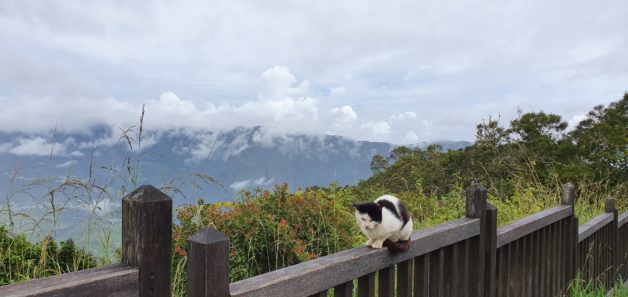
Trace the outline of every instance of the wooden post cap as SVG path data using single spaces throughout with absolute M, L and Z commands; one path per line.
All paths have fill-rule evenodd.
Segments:
M 478 184 L 474 184 L 467 188 L 466 193 L 466 217 L 471 218 L 480 218 L 486 204 L 487 191 L 482 185 Z
M 615 199 L 611 198 L 608 198 L 605 202 L 605 212 L 610 213 L 610 212 L 614 212 L 616 209 L 616 203 Z
M 575 205 L 575 187 L 570 181 L 562 186 L 562 189 L 561 204 L 566 205 Z
M 142 185 L 133 191 L 123 198 L 123 200 L 134 202 L 143 202 L 164 201 L 171 201 L 172 199 L 158 189 L 151 185 Z

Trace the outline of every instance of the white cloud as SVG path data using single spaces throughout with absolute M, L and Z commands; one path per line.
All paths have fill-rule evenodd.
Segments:
M 389 133 L 391 128 L 389 124 L 387 122 L 383 121 L 369 121 L 362 125 L 363 128 L 367 129 L 372 133 L 375 135 L 385 135 Z
M 403 139 L 401 140 L 403 144 L 413 144 L 418 142 L 419 140 L 419 138 L 414 131 L 407 131 Z
M 579 114 L 575 115 L 570 119 L 566 122 L 568 122 L 568 130 L 572 130 L 576 128 L 579 123 L 587 118 L 587 116 L 583 114 Z
M 343 95 L 347 93 L 347 89 L 344 87 L 338 86 L 340 87 L 333 87 L 330 91 L 330 96 L 338 96 Z
M 277 132 L 335 133 L 360 139 L 401 142 L 409 129 L 426 141 L 442 134 L 453 139 L 473 139 L 475 125 L 486 115 L 502 113 L 506 122 L 513 118 L 520 103 L 508 99 L 515 97 L 528 98 L 527 110 L 559 113 L 566 119 L 585 113 L 597 104 L 607 104 L 622 97 L 628 77 L 628 41 L 625 37 L 627 1 L 613 0 L 602 6 L 592 2 L 554 1 L 484 2 L 480 4 L 457 0 L 452 3 L 402 0 L 384 5 L 375 1 L 320 1 L 313 6 L 303 2 L 215 1 L 184 0 L 173 3 L 161 1 L 105 1 L 85 3 L 81 1 L 40 2 L 9 1 L 0 8 L 0 83 L 0 131 L 39 133 L 52 130 L 88 132 L 93 125 L 103 124 L 115 129 L 137 124 L 142 103 L 147 103 L 146 127 L 157 130 L 182 128 L 222 130 L 239 126 L 264 125 Z M 349 105 L 360 117 L 351 129 L 339 129 L 331 110 Z M 413 110 L 419 119 L 434 123 L 428 131 L 389 117 Z M 372 134 L 371 125 L 381 119 L 388 120 L 389 133 Z M 117 143 L 117 139 L 100 139 L 105 144 Z
M 265 187 L 270 185 L 274 182 L 274 178 L 260 177 L 261 178 L 243 180 L 232 183 L 229 187 L 235 190 L 239 190 L 250 187 Z
M 391 116 L 390 116 L 389 120 L 392 122 L 399 122 L 418 119 L 418 118 L 415 112 L 402 112 L 404 113 L 395 114 Z
M 294 87 L 293 86 L 297 81 L 295 77 L 286 66 L 277 65 L 263 72 L 262 75 L 265 85 L 260 94 L 260 99 L 275 99 L 294 96 L 300 96 L 307 93 L 309 90 L 309 81 L 305 80 L 301 82 L 298 86 Z
M 17 155 L 31 155 L 40 156 L 55 155 L 59 155 L 63 154 L 65 148 L 64 144 L 58 143 L 52 143 L 41 137 L 36 137 L 31 139 L 25 138 L 21 138 L 17 140 L 18 144 L 14 147 L 9 150 L 9 154 L 10 153 Z
M 78 150 L 74 150 L 76 151 L 72 151 L 69 155 L 75 157 L 79 157 L 84 156 L 84 153 Z
M 66 168 L 74 166 L 77 162 L 77 160 L 70 160 L 65 162 L 64 162 L 55 166 L 58 168 Z
M 336 117 L 336 122 L 335 120 L 334 126 L 340 129 L 347 129 L 353 127 L 358 120 L 358 116 L 351 106 L 346 105 L 341 107 L 332 109 L 331 113 Z

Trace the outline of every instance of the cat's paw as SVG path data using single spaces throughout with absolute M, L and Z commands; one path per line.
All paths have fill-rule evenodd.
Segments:
M 377 240 L 379 241 L 375 241 L 370 245 L 374 248 L 379 249 L 383 247 L 383 241 L 381 241 Z
M 364 244 L 367 246 L 371 246 L 373 242 L 373 241 L 374 240 L 370 239 Z

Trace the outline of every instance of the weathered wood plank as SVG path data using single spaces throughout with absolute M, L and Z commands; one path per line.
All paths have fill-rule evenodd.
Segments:
M 444 274 L 443 272 L 444 280 L 444 289 L 443 296 L 458 296 L 453 294 L 453 290 L 455 285 L 454 277 L 455 273 L 453 269 L 454 263 L 453 264 L 454 258 L 454 245 L 451 245 L 444 248 Z
M 624 224 L 628 223 L 628 212 L 619 215 L 618 220 L 618 227 L 622 227 Z
M 613 221 L 613 214 L 608 213 L 604 213 L 592 219 L 578 228 L 578 242 L 580 242 L 587 238 L 593 234 L 598 230 L 605 226 L 609 223 Z
M 458 220 L 436 226 L 432 228 L 415 231 L 412 235 L 410 241 L 410 248 L 408 252 L 393 255 L 385 249 L 374 249 L 367 247 L 362 247 L 348 250 L 316 259 L 236 282 L 230 285 L 231 296 L 235 297 L 246 296 L 295 296 L 313 294 L 367 274 L 430 252 L 451 244 L 479 235 L 479 219 L 462 218 Z
M 451 271 L 452 269 L 451 284 L 452 289 L 451 296 L 461 296 L 461 285 L 462 281 L 461 278 L 463 274 L 461 267 L 461 260 L 464 256 L 462 252 L 461 243 L 455 243 L 452 248 L 452 264 Z
M 485 243 L 485 259 L 484 286 L 485 292 L 484 296 L 489 297 L 496 297 L 496 282 L 497 256 L 496 251 L 497 253 L 497 217 L 498 211 L 494 206 L 487 202 L 486 212 L 485 216 L 486 224 L 484 229 L 486 242 Z
M 414 293 L 414 297 L 425 297 L 429 295 L 429 268 L 430 264 L 429 253 L 415 258 L 414 277 L 414 287 L 413 289 Z
M 430 276 L 429 281 L 429 297 L 443 297 L 444 289 L 443 290 L 444 282 L 444 273 L 443 269 L 444 265 L 444 253 L 443 249 L 439 249 L 439 250 L 431 252 L 429 256 L 430 258 L 430 265 L 429 272 Z
M 187 242 L 188 251 L 187 274 L 187 292 L 189 297 L 229 297 L 229 252 L 230 250 L 229 239 L 211 226 L 199 231 L 190 237 Z
M 122 262 L 139 268 L 139 297 L 149 296 L 154 297 L 160 296 L 171 297 L 171 275 L 172 209 L 172 199 L 152 186 L 146 185 L 138 188 L 122 199 L 122 239 L 121 254 Z
M 507 280 L 507 272 L 506 274 L 507 266 L 507 260 L 506 249 L 507 248 L 503 247 L 497 250 L 498 261 L 497 262 L 497 281 L 496 296 L 505 296 Z
M 483 280 L 480 276 L 480 273 L 484 274 L 483 268 L 479 267 L 484 265 L 482 264 L 479 253 L 483 252 L 479 249 L 481 248 L 480 243 L 481 239 L 478 235 L 478 237 L 471 238 L 469 242 L 470 247 L 469 262 L 468 289 L 470 297 L 482 297 L 478 293 L 481 287 L 483 287 Z
M 466 297 L 472 296 L 470 292 L 470 275 L 472 272 L 470 267 L 471 263 L 470 258 L 472 257 L 471 250 L 471 240 L 473 239 L 468 239 L 464 241 L 464 258 L 463 279 L 464 279 L 463 286 L 462 291 L 463 289 L 463 296 Z
M 378 274 L 379 288 L 378 286 L 379 297 L 394 297 L 395 275 L 395 266 L 389 266 L 389 267 L 379 270 Z
M 38 296 L 67 296 L 90 297 L 111 296 L 115 297 L 138 296 L 138 279 L 139 273 L 138 269 L 128 266 L 120 264 L 115 264 L 92 269 L 58 275 L 29 281 L 19 284 L 0 286 L 0 296 L 7 297 Z
M 413 267 L 413 260 L 411 259 L 406 261 L 402 262 L 397 265 L 397 297 L 412 297 Z
M 358 297 L 375 297 L 376 292 L 375 289 L 375 273 L 370 273 L 368 274 L 363 276 L 358 279 Z M 292 296 L 290 295 L 285 295 L 288 296 Z M 273 295 L 269 295 L 267 296 L 271 296 Z
M 569 216 L 573 214 L 573 208 L 568 205 L 561 205 L 537 213 L 497 229 L 497 246 L 498 248 L 529 234 L 544 227 L 552 224 L 557 221 Z
M 353 294 L 354 280 L 347 282 L 337 286 L 334 289 L 334 297 L 353 297 Z

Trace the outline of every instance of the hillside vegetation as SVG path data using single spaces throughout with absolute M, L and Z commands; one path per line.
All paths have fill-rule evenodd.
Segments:
M 577 213 L 582 223 L 602 212 L 605 198 L 616 197 L 619 210 L 628 210 L 628 170 L 628 93 L 622 99 L 607 106 L 597 106 L 572 131 L 567 131 L 567 123 L 558 115 L 541 112 L 525 113 L 505 127 L 493 118 L 477 125 L 476 144 L 464 149 L 444 152 L 437 146 L 431 146 L 424 150 L 398 147 L 388 156 L 375 156 L 371 164 L 372 176 L 356 185 L 339 188 L 334 185 L 324 188 L 315 187 L 289 193 L 286 185 L 278 186 L 272 191 L 242 191 L 237 202 L 207 204 L 202 201 L 178 210 L 179 223 L 175 228 L 175 261 L 184 261 L 185 239 L 203 226 L 211 225 L 226 234 L 232 241 L 231 264 L 231 281 L 237 280 L 359 245 L 364 241 L 354 221 L 351 203 L 370 200 L 382 194 L 392 193 L 404 200 L 413 216 L 415 226 L 425 227 L 462 217 L 464 212 L 463 190 L 472 183 L 480 183 L 489 189 L 489 199 L 498 209 L 498 224 L 504 224 L 559 204 L 562 184 L 573 181 L 577 189 Z
M 173 286 L 175 295 L 184 296 L 185 284 L 186 238 L 206 226 L 213 226 L 231 239 L 231 282 L 360 245 L 364 240 L 354 221 L 351 203 L 371 200 L 384 193 L 394 194 L 404 200 L 418 229 L 462 217 L 464 212 L 463 188 L 478 182 L 489 189 L 489 200 L 499 209 L 498 220 L 501 225 L 558 204 L 561 184 L 572 181 L 577 187 L 577 203 L 576 210 L 581 222 L 585 222 L 602 211 L 606 197 L 616 197 L 618 207 L 622 212 L 628 209 L 628 94 L 607 106 L 595 106 L 578 125 L 569 130 L 565 121 L 558 115 L 541 112 L 523 113 L 516 119 L 505 125 L 497 119 L 489 118 L 477 125 L 475 144 L 464 149 L 443 151 L 436 145 L 423 149 L 396 148 L 387 156 L 375 156 L 371 163 L 372 176 L 356 185 L 340 187 L 334 184 L 327 187 L 312 187 L 290 192 L 287 185 L 277 185 L 271 190 L 259 189 L 239 192 L 236 202 L 207 203 L 200 199 L 195 203 L 178 208 L 175 214 L 178 220 L 173 228 Z M 0 249 L 0 272 L 11 277 L 0 279 L 3 284 L 41 276 L 31 272 L 38 262 L 28 257 L 17 260 L 4 244 Z M 15 263 L 21 260 L 30 263 L 16 272 Z M 4 231 L 0 235 L 10 239 L 20 237 Z M 61 264 L 51 270 L 58 273 L 67 271 Z M 84 253 L 73 253 L 76 259 L 85 258 Z M 92 267 L 89 265 L 73 265 L 73 269 Z

